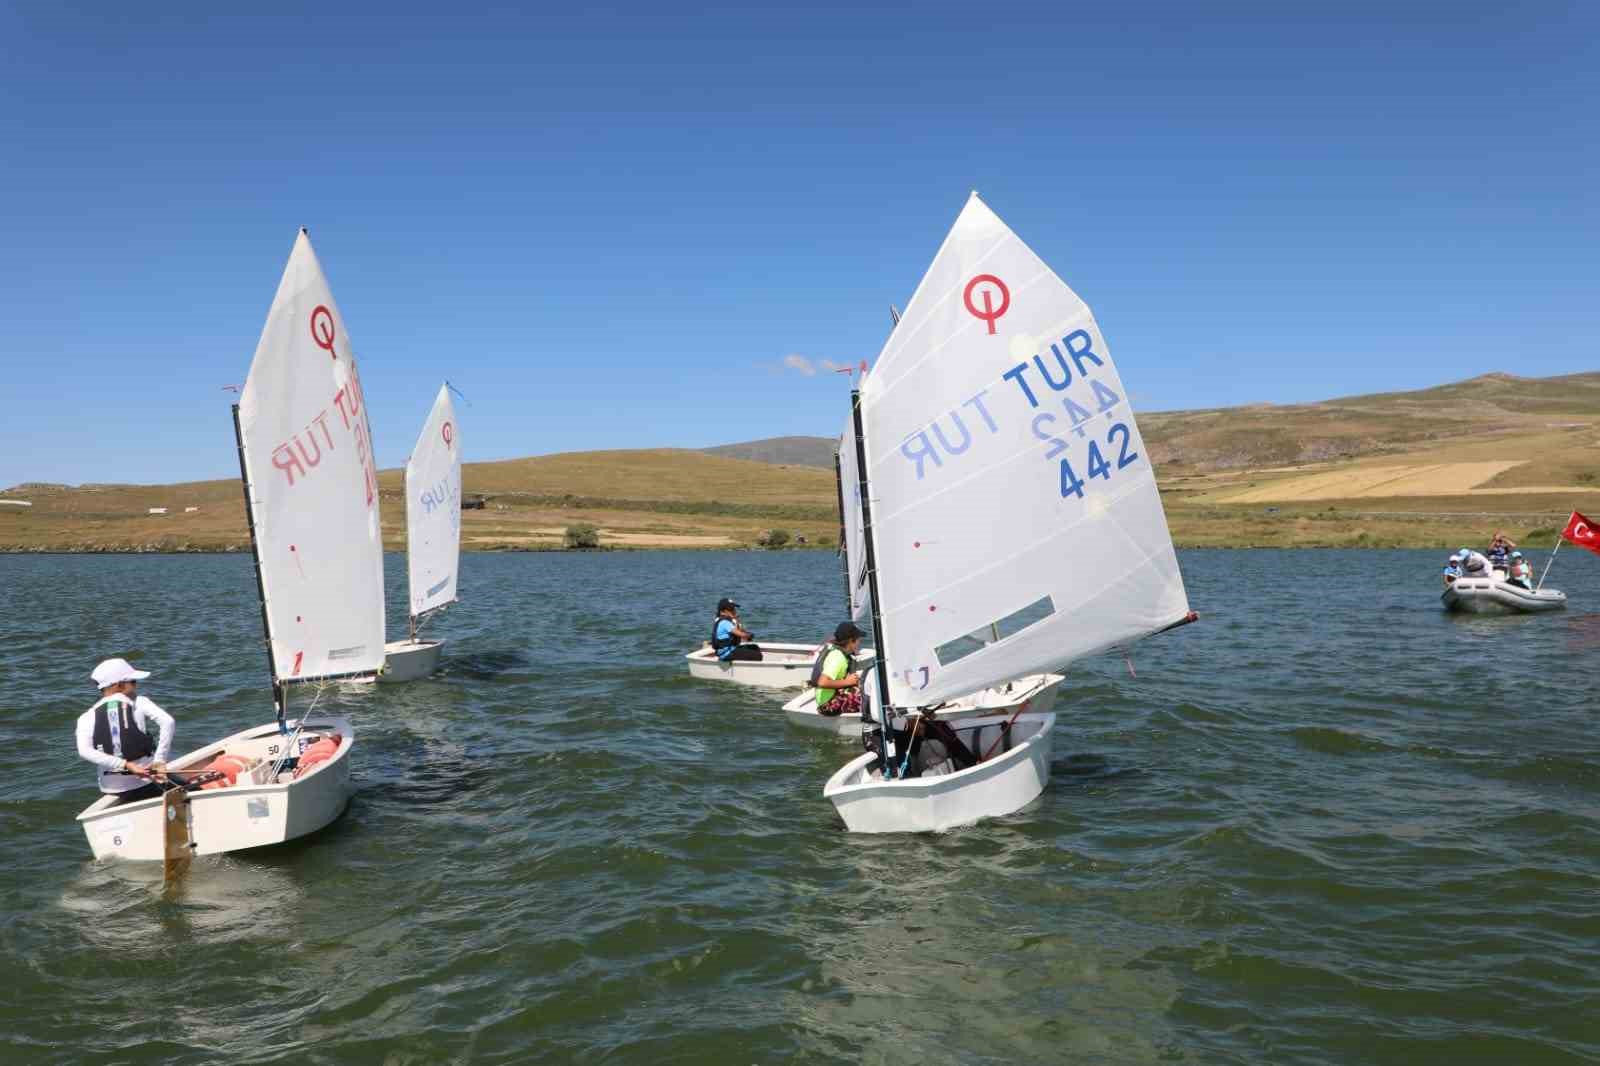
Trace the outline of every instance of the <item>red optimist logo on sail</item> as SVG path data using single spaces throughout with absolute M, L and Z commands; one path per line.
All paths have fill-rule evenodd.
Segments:
M 1000 278 L 992 274 L 979 274 L 969 281 L 963 293 L 963 301 L 969 313 L 986 323 L 989 335 L 996 335 L 995 322 L 1008 311 L 1010 303 L 1009 289 Z M 977 306 L 974 299 L 975 294 L 981 302 L 982 307 Z
M 1595 522 L 1575 510 L 1562 534 L 1563 538 L 1577 546 L 1600 555 L 1600 531 Z

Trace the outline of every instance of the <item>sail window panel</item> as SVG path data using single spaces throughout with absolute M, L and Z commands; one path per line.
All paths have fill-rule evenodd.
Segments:
M 1052 598 L 1047 595 L 1030 604 L 970 633 L 935 647 L 935 655 L 941 665 L 947 666 L 1043 621 L 1056 613 Z

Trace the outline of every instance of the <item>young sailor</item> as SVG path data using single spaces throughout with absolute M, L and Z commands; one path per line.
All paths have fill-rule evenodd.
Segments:
M 853 622 L 847 621 L 837 626 L 831 643 L 824 647 L 814 672 L 813 682 L 815 686 L 818 714 L 832 718 L 845 713 L 859 713 L 861 709 L 860 675 L 855 671 L 854 656 L 860 649 L 862 632 Z
M 150 672 L 138 670 L 121 657 L 100 662 L 91 676 L 103 699 L 76 720 L 76 743 L 79 756 L 97 766 L 97 784 L 102 792 L 121 795 L 129 801 L 162 794 L 159 782 L 164 780 L 164 767 L 175 733 L 174 719 L 150 699 L 137 693 L 137 682 L 150 677 Z M 158 739 L 152 740 L 148 731 L 152 721 L 158 730 Z
M 754 634 L 742 628 L 737 617 L 738 604 L 729 598 L 722 598 L 717 605 L 717 616 L 713 623 L 711 645 L 720 661 L 763 661 L 763 654 L 758 646 L 748 642 Z

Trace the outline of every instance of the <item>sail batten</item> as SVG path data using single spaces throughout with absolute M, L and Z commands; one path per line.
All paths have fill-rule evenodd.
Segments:
M 1120 377 L 1088 306 L 975 195 L 964 207 L 862 387 L 867 476 L 872 487 L 881 655 L 896 706 L 927 705 L 1042 671 L 1167 628 L 1189 615 L 1188 604 L 1148 455 Z
M 347 332 L 305 231 L 298 236 L 268 314 L 236 411 L 241 457 L 245 472 L 264 617 L 274 679 L 287 683 L 368 675 L 382 667 L 384 656 L 382 548 L 376 473 L 365 401 Z
M 456 601 L 461 519 L 461 470 L 459 425 L 447 385 L 442 385 L 405 469 L 408 552 L 409 613 L 414 619 Z

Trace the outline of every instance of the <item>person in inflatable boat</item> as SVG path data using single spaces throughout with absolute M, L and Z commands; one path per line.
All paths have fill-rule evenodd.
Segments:
M 1445 586 L 1452 585 L 1462 572 L 1461 567 L 1462 557 L 1459 552 L 1451 554 L 1443 570 L 1443 582 Z
M 150 677 L 150 672 L 136 669 L 123 658 L 111 658 L 100 663 L 92 673 L 92 680 L 101 693 L 101 700 L 76 720 L 76 746 L 78 755 L 96 767 L 98 788 L 104 793 L 120 795 L 126 802 L 160 795 L 165 777 L 164 767 L 175 733 L 174 719 L 150 698 L 137 693 L 138 682 Z
M 1507 537 L 1503 531 L 1497 530 L 1494 534 L 1487 553 L 1490 564 L 1497 569 L 1504 570 L 1508 568 L 1510 554 L 1517 545 Z
M 1533 591 L 1532 574 L 1532 567 L 1520 551 L 1511 551 L 1509 558 L 1508 583 L 1518 586 L 1529 591 Z
M 1492 579 L 1496 576 L 1489 560 L 1484 554 L 1464 547 L 1461 551 L 1461 576 L 1466 578 L 1483 579 Z

